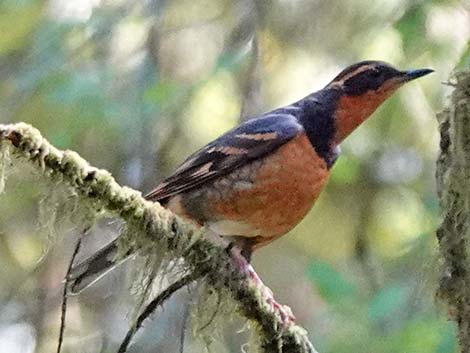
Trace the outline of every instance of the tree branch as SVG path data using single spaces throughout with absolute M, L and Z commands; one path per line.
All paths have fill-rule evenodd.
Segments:
M 269 302 L 264 291 L 237 266 L 236 260 L 226 252 L 223 246 L 215 244 L 202 236 L 203 230 L 195 228 L 158 204 L 144 200 L 139 192 L 127 187 L 121 187 L 108 172 L 91 166 L 74 151 L 60 151 L 43 138 L 38 130 L 24 123 L 6 125 L 0 124 L 0 147 L 5 148 L 8 140 L 13 148 L 13 155 L 21 158 L 36 166 L 47 179 L 62 180 L 71 187 L 78 196 L 80 202 L 85 203 L 97 213 L 105 212 L 123 219 L 136 232 L 127 232 L 133 246 L 152 242 L 160 249 L 177 257 L 183 257 L 190 271 L 197 273 L 205 273 L 208 283 L 217 290 L 225 289 L 232 300 L 236 302 L 239 313 L 251 321 L 257 329 L 261 339 L 261 348 L 263 352 L 277 352 L 316 353 L 315 349 L 309 341 L 305 330 L 294 324 L 283 326 L 281 317 Z
M 470 264 L 469 260 L 470 228 L 470 72 L 461 72 L 456 75 L 457 82 L 453 91 L 449 107 L 438 115 L 441 136 L 440 153 L 437 163 L 436 178 L 439 198 L 443 213 L 443 220 L 437 231 L 441 254 L 444 259 L 444 270 L 440 281 L 439 296 L 448 302 L 450 315 L 458 324 L 461 352 L 470 352 Z

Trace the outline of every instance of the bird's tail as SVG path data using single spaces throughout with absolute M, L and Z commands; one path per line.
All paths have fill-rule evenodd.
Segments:
M 116 239 L 94 254 L 80 263 L 72 267 L 71 271 L 69 274 L 67 283 L 69 295 L 76 295 L 93 284 L 117 266 L 130 257 L 131 251 L 117 259 L 118 252 L 117 239 Z

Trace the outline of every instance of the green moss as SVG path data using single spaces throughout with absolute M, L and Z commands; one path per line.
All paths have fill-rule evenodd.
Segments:
M 50 240 L 55 239 L 57 235 L 56 231 L 57 213 L 59 208 L 60 200 L 60 193 L 56 191 L 57 185 L 52 185 L 47 190 L 45 194 L 39 202 L 38 222 L 37 220 L 39 230 L 46 232 Z
M 438 115 L 441 135 L 440 154 L 437 162 L 436 177 L 439 197 L 443 213 L 443 221 L 437 232 L 441 253 L 444 260 L 444 265 L 438 295 L 447 301 L 459 327 L 459 338 L 462 350 L 467 352 L 470 348 L 470 334 L 468 330 L 470 319 L 470 264 L 470 159 L 470 72 L 461 72 L 456 74 L 455 88 L 451 96 L 449 107 L 442 113 Z
M 220 341 L 222 338 L 223 329 L 227 324 L 233 320 L 237 306 L 230 296 L 230 292 L 225 288 L 216 289 L 206 281 L 200 280 L 195 292 L 190 294 L 194 298 L 191 313 L 191 321 L 192 335 L 197 338 L 201 339 L 210 347 L 213 341 Z

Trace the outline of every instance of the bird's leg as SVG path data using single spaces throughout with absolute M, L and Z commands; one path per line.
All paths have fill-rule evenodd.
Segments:
M 240 252 L 241 255 L 245 258 L 248 263 L 251 263 L 252 252 L 251 247 L 244 247 Z
M 251 257 L 251 250 L 244 250 L 234 246 L 234 242 L 231 242 L 227 248 L 228 251 L 230 251 L 241 271 L 247 274 L 247 277 L 249 277 L 263 293 L 263 297 L 267 299 L 267 302 L 270 306 L 272 311 L 276 312 L 279 316 L 284 326 L 287 326 L 291 324 L 295 321 L 295 317 L 291 311 L 290 307 L 281 304 L 277 302 L 274 298 L 273 293 L 270 288 L 265 285 L 252 266 L 249 261 Z

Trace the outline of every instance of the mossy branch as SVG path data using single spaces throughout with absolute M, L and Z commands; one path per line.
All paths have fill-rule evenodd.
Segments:
M 108 172 L 91 166 L 75 152 L 67 150 L 63 151 L 56 148 L 43 138 L 38 130 L 25 123 L 6 125 L 0 123 L 0 150 L 4 151 L 9 145 L 13 154 L 37 167 L 44 177 L 51 180 L 61 180 L 73 189 L 79 200 L 91 208 L 96 214 L 105 213 L 122 218 L 136 233 L 129 232 L 129 238 L 134 235 L 135 239 L 129 239 L 135 246 L 150 241 L 163 251 L 183 257 L 190 272 L 203 274 L 210 285 L 216 289 L 226 291 L 237 306 L 239 313 L 251 321 L 257 329 L 260 336 L 261 348 L 263 352 L 275 352 L 316 353 L 315 349 L 309 341 L 305 329 L 293 324 L 284 327 L 278 312 L 270 304 L 265 292 L 252 280 L 236 266 L 235 261 L 223 247 L 212 242 L 201 236 L 203 230 L 195 228 L 158 204 L 146 201 L 139 192 L 127 187 L 120 186 Z
M 455 88 L 452 94 L 448 108 L 438 115 L 441 136 L 440 153 L 437 163 L 436 178 L 439 198 L 443 213 L 443 221 L 437 231 L 441 254 L 444 260 L 444 268 L 440 283 L 439 296 L 448 302 L 450 315 L 456 322 L 458 326 L 460 346 L 462 352 L 470 352 L 470 258 L 469 254 L 470 246 L 470 71 L 456 74 Z

